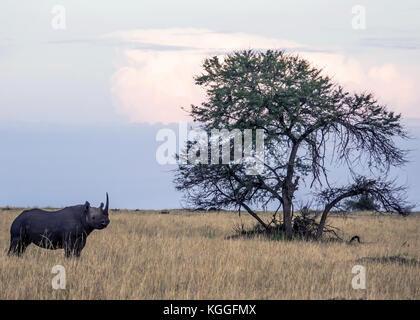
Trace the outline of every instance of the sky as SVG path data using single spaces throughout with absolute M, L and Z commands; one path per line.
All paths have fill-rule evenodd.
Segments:
M 374 92 L 379 101 L 403 116 L 403 120 L 414 139 L 407 142 L 405 147 L 412 149 L 408 166 L 397 174 L 410 188 L 409 195 L 412 202 L 417 202 L 420 186 L 418 139 L 420 135 L 420 84 L 416 77 L 420 72 L 419 56 L 420 44 L 420 4 L 416 1 L 243 1 L 51 1 L 1 1 L 0 7 L 0 205 L 27 206 L 64 206 L 87 201 L 101 203 L 107 190 L 115 207 L 157 209 L 181 207 L 181 194 L 175 192 L 172 182 L 174 166 L 157 164 L 155 154 L 159 144 L 155 136 L 161 128 L 177 128 L 178 121 L 189 121 L 188 114 L 180 108 L 201 103 L 205 95 L 193 82 L 193 76 L 200 73 L 200 65 L 207 56 L 226 54 L 239 49 L 282 49 L 305 57 L 349 90 Z

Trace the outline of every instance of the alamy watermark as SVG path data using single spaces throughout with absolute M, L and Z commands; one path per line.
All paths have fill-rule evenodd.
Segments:
M 262 173 L 264 168 L 264 130 L 260 129 L 243 129 L 245 130 L 234 129 L 230 131 L 226 129 L 213 129 L 208 132 L 200 128 L 196 128 L 188 130 L 188 124 L 185 122 L 179 122 L 178 139 L 175 130 L 168 128 L 161 129 L 157 132 L 156 141 L 163 142 L 156 150 L 156 160 L 160 165 L 175 164 L 244 164 L 248 175 L 257 175 Z M 180 157 L 174 157 L 177 153 Z
M 352 272 L 353 274 L 357 274 L 352 278 L 352 288 L 356 290 L 362 290 L 366 289 L 366 269 L 364 266 L 360 265 L 355 265 L 354 267 L 353 265 Z
M 52 268 L 51 272 L 56 275 L 52 278 L 52 282 L 51 282 L 53 290 L 65 290 L 66 288 L 66 271 L 64 266 L 60 265 L 56 265 Z
M 351 21 L 352 27 L 355 30 L 365 30 L 366 28 L 366 10 L 365 6 L 361 5 L 355 5 L 354 7 L 353 5 L 351 12 L 353 16 Z
M 55 30 L 65 30 L 67 26 L 66 25 L 66 10 L 64 6 L 62 5 L 54 5 L 51 10 L 51 15 L 52 13 L 53 17 L 51 21 L 51 27 Z

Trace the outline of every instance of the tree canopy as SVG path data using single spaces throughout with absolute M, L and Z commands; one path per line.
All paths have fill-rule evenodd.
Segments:
M 266 228 L 268 224 L 262 220 L 253 208 L 275 202 L 283 213 L 283 224 L 288 238 L 292 237 L 292 219 L 296 191 L 303 184 L 309 187 L 321 202 L 324 208 L 321 223 L 325 221 L 330 210 L 344 199 L 360 195 L 369 195 L 375 198 L 383 210 L 406 213 L 409 207 L 404 197 L 404 188 L 387 179 L 390 168 L 402 166 L 406 161 L 406 151 L 398 147 L 394 139 L 409 138 L 401 122 L 401 115 L 388 110 L 386 106 L 379 104 L 372 93 L 351 93 L 300 56 L 273 50 L 258 52 L 249 50 L 236 52 L 221 58 L 216 56 L 206 59 L 203 64 L 203 73 L 195 77 L 195 83 L 206 90 L 206 100 L 200 105 L 192 105 L 190 115 L 209 135 L 212 129 L 262 130 L 264 134 L 264 144 L 263 171 L 256 175 L 248 175 L 246 162 L 231 161 L 226 164 L 201 164 L 183 163 L 179 165 L 175 180 L 176 188 L 185 192 L 185 198 L 192 205 L 202 207 L 232 207 L 244 209 Z M 345 168 L 354 181 L 344 185 L 334 185 L 328 180 L 330 162 Z M 368 168 L 369 174 L 359 172 L 363 166 Z M 322 225 L 317 236 L 322 236 Z

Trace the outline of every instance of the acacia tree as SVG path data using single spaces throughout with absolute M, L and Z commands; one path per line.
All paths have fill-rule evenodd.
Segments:
M 280 51 L 269 50 L 265 52 L 241 51 L 228 55 L 221 59 L 216 56 L 206 59 L 203 64 L 203 73 L 195 77 L 195 83 L 206 90 L 206 100 L 200 105 L 191 105 L 190 116 L 207 132 L 216 129 L 261 129 L 264 133 L 265 152 L 263 161 L 264 171 L 257 175 L 248 175 L 246 162 L 232 161 L 226 164 L 199 164 L 183 163 L 179 165 L 174 182 L 177 189 L 185 192 L 185 198 L 190 204 L 201 207 L 234 207 L 244 209 L 264 227 L 268 227 L 253 208 L 275 202 L 283 212 L 283 223 L 287 238 L 291 238 L 293 232 L 292 217 L 296 191 L 303 182 L 313 190 L 324 207 L 317 235 L 320 239 L 329 212 L 344 199 L 360 195 L 368 195 L 375 198 L 384 210 L 405 213 L 408 208 L 404 198 L 404 189 L 386 181 L 385 177 L 391 168 L 405 164 L 406 152 L 396 145 L 395 138 L 408 138 L 400 120 L 400 115 L 392 112 L 377 102 L 371 93 L 350 93 L 303 58 Z M 327 159 L 347 169 L 354 182 L 343 186 L 332 186 L 328 179 Z M 357 172 L 364 166 L 369 168 L 369 177 Z

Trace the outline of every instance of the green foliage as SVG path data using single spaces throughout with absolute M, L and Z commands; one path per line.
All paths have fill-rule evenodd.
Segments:
M 373 211 L 378 210 L 379 206 L 378 202 L 377 204 L 374 198 L 367 195 L 361 195 L 353 199 L 352 199 L 345 201 L 345 206 L 347 210 L 352 211 Z

